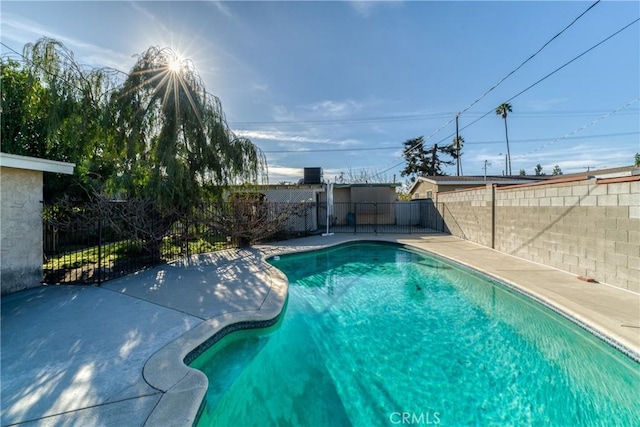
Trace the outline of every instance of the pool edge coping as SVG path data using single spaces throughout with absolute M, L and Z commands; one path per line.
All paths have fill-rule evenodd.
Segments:
M 423 252 L 429 255 L 452 263 L 482 276 L 526 297 L 531 299 L 578 326 L 623 354 L 635 362 L 640 364 L 640 351 L 627 344 L 627 340 L 617 334 L 612 330 L 606 328 L 575 312 L 560 301 L 554 300 L 527 288 L 499 274 L 482 270 L 476 266 L 459 259 L 455 259 L 432 250 L 420 246 L 404 237 L 400 238 L 395 235 L 372 235 L 364 237 L 351 237 L 338 242 L 333 242 L 311 248 L 298 249 L 290 248 L 279 248 L 277 255 L 284 255 L 292 253 L 319 250 L 343 244 L 358 242 L 385 242 Z M 542 266 L 550 270 L 570 275 L 574 274 L 549 266 Z M 484 248 L 495 252 L 493 248 Z M 526 262 L 532 262 L 524 259 L 519 260 Z M 445 234 L 440 234 L 444 236 L 452 236 Z M 474 243 L 464 240 L 460 240 L 465 242 Z M 513 256 L 508 254 L 500 253 L 504 255 Z
M 268 279 L 268 293 L 257 310 L 249 310 L 226 313 L 204 320 L 200 323 L 154 353 L 144 364 L 142 375 L 147 384 L 162 393 L 161 397 L 146 419 L 144 426 L 171 426 L 182 427 L 195 424 L 204 406 L 204 399 L 208 386 L 208 379 L 204 373 L 187 365 L 192 360 L 224 336 L 232 332 L 243 329 L 269 327 L 277 322 L 286 304 L 288 293 L 288 279 L 281 271 L 269 264 L 261 250 L 260 262 L 264 264 Z
M 457 265 L 462 268 L 467 269 L 493 282 L 497 282 L 504 287 L 532 300 L 578 326 L 640 365 L 640 353 L 632 348 L 625 344 L 626 340 L 616 334 L 612 331 L 607 331 L 600 327 L 595 323 L 573 311 L 559 302 L 555 301 L 503 277 L 497 274 L 485 272 L 470 264 L 444 256 L 430 250 L 403 243 L 398 244 L 425 252 L 434 257 Z
M 187 359 L 193 359 L 224 336 L 236 330 L 267 327 L 276 323 L 282 314 L 288 295 L 288 279 L 280 270 L 267 262 L 269 258 L 282 255 L 320 250 L 348 243 L 363 242 L 386 242 L 424 252 L 431 256 L 445 260 L 494 281 L 538 303 L 580 327 L 636 362 L 640 364 L 640 353 L 624 344 L 623 340 L 611 331 L 605 330 L 562 304 L 531 291 L 497 274 L 483 271 L 472 265 L 460 260 L 451 258 L 401 239 L 396 236 L 374 235 L 376 236 L 359 236 L 338 241 L 300 247 L 261 245 L 254 247 L 259 250 L 260 262 L 264 264 L 268 272 L 267 276 L 270 280 L 269 291 L 258 310 L 249 310 L 222 314 L 205 320 L 156 352 L 146 362 L 143 369 L 143 377 L 150 386 L 162 392 L 162 396 L 145 421 L 144 426 L 175 426 L 194 425 L 204 407 L 204 399 L 208 386 L 208 380 L 205 374 L 198 370 L 187 366 Z

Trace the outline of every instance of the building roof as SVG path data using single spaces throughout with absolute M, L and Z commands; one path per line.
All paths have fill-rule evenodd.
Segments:
M 397 183 L 356 183 L 344 184 L 334 183 L 334 188 L 342 188 L 365 187 L 399 187 L 403 184 Z
M 640 174 L 640 167 L 631 165 L 629 166 L 617 167 L 611 168 L 592 170 L 577 173 L 565 174 L 561 175 L 564 177 L 585 176 L 591 176 L 599 178 L 614 178 L 627 176 L 636 175 Z M 554 176 L 555 179 L 559 176 Z
M 607 178 L 615 178 L 636 175 L 640 175 L 640 168 L 635 166 L 625 166 L 612 168 L 593 170 L 577 173 L 558 175 L 526 175 L 504 176 L 438 176 L 424 176 L 418 177 L 409 190 L 411 194 L 415 187 L 420 181 L 427 182 L 438 185 L 475 185 L 494 184 L 507 185 L 530 184 L 536 182 L 554 180 L 564 178 L 573 178 L 582 177 L 587 180 L 590 177 L 596 177 L 600 179 Z
M 7 167 L 19 169 L 66 174 L 70 175 L 73 174 L 75 163 L 62 162 L 32 157 L 11 154 L 0 152 L 0 167 Z
M 299 189 L 310 190 L 324 191 L 325 185 L 323 184 L 316 184 L 294 183 L 281 183 L 279 184 L 263 184 L 257 185 L 254 187 L 262 190 L 267 189 L 278 189 L 295 190 Z
M 518 175 L 512 176 L 492 176 L 488 175 L 486 176 L 428 176 L 420 177 L 420 179 L 440 184 L 451 182 L 454 184 L 459 183 L 476 182 L 481 181 L 487 183 L 493 183 L 517 181 L 536 181 L 550 178 L 546 175 L 540 176 L 522 176 Z
M 550 178 L 553 176 L 488 176 L 426 176 L 418 177 L 409 190 L 411 194 L 420 181 L 427 182 L 441 186 L 450 185 L 477 185 L 496 184 L 509 185 L 529 183 L 545 180 Z

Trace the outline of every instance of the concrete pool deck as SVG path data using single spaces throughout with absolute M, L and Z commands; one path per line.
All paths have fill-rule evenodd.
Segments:
M 0 359 L 1 425 L 81 425 L 85 426 L 190 425 L 206 388 L 206 376 L 181 364 L 185 356 L 202 342 L 228 325 L 240 322 L 250 325 L 276 318 L 286 300 L 287 282 L 280 272 L 262 262 L 263 257 L 319 248 L 349 241 L 362 240 L 392 241 L 429 251 L 490 274 L 542 301 L 551 304 L 598 333 L 607 336 L 636 356 L 640 355 L 640 295 L 605 285 L 580 281 L 574 275 L 507 255 L 448 235 L 348 235 L 310 237 L 193 257 L 189 260 L 160 266 L 105 283 L 102 287 L 82 286 L 44 286 L 2 297 Z

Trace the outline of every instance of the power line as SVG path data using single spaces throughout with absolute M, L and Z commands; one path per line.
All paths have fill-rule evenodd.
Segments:
M 564 68 L 589 52 L 602 44 L 639 21 L 640 21 L 640 17 L 633 21 L 614 33 L 604 39 L 583 52 L 554 70 L 545 76 L 510 98 L 506 102 L 511 101 L 526 92 Z M 460 131 L 464 130 L 473 125 L 488 115 L 494 113 L 495 109 L 491 109 L 470 123 L 461 128 Z M 440 143 L 447 140 L 453 136 L 453 133 L 436 143 Z
M 534 87 L 586 54 L 617 35 L 639 21 L 639 17 L 591 47 L 545 76 L 518 93 L 504 102 L 508 102 L 516 98 Z M 471 126 L 488 115 L 494 112 L 496 110 L 492 109 L 459 130 L 459 132 Z M 432 137 L 454 121 L 455 117 L 439 128 L 428 137 L 423 140 L 426 141 Z M 386 172 L 398 166 L 403 161 L 394 163 L 394 164 L 380 173 Z M 418 147 L 421 144 L 418 144 L 403 151 L 402 156 Z M 452 134 L 435 143 L 438 144 L 451 138 L 454 134 Z
M 554 74 L 578 59 L 597 47 L 604 43 L 640 20 L 640 18 L 638 18 L 633 21 L 614 33 L 580 54 L 550 73 L 545 76 L 528 87 L 507 100 L 504 102 L 508 102 L 514 99 Z
M 559 138 L 533 150 L 525 154 L 516 156 L 515 158 L 519 158 L 523 156 L 527 155 L 546 147 L 556 142 L 564 139 L 568 139 L 570 136 L 583 130 L 620 111 L 639 101 L 640 98 L 635 98 L 624 105 L 613 110 L 603 115 L 595 120 L 584 126 L 569 133 L 564 136 Z M 399 162 L 393 163 L 395 164 L 382 171 L 378 174 L 383 174 L 396 167 L 400 165 L 404 162 L 404 159 Z M 448 137 L 440 141 L 441 142 L 449 138 Z
M 452 116 L 453 112 L 438 112 L 440 113 L 398 115 L 382 116 L 376 116 L 346 119 L 304 120 L 272 121 L 235 122 L 232 122 L 235 127 L 241 126 L 290 125 L 314 125 L 360 123 L 364 123 L 388 121 L 405 121 L 416 120 L 439 119 Z
M 499 81 L 482 95 L 459 113 L 460 114 L 464 113 L 485 97 L 491 92 L 522 67 L 536 56 L 553 41 L 557 38 L 594 7 L 601 1 L 598 0 L 591 5 L 582 13 L 577 17 L 570 23 L 559 32 L 550 39 L 541 47 L 513 70 L 510 72 Z
M 572 131 L 567 134 L 548 143 L 538 147 L 526 153 L 516 156 L 515 157 L 516 159 L 524 157 L 534 153 L 548 147 L 548 146 L 564 139 L 569 139 L 572 135 L 580 132 L 587 128 L 592 126 L 610 116 L 622 110 L 639 101 L 640 97 L 638 97 L 615 109 L 603 115 L 589 123 L 579 128 Z
M 361 124 L 401 121 L 420 121 L 455 116 L 455 112 L 444 112 L 440 113 L 376 116 L 346 119 L 306 120 L 272 121 L 230 122 L 234 128 L 244 127 L 265 126 L 275 127 L 285 126 L 311 125 L 318 126 L 326 125 Z M 597 115 L 604 113 L 604 111 L 586 110 L 579 111 L 553 110 L 547 110 L 543 111 L 518 111 L 518 118 L 525 118 L 556 117 L 580 117 Z M 477 116 L 483 113 L 467 113 L 466 116 L 472 115 Z M 624 112 L 631 115 L 635 111 Z
M 349 152 L 372 151 L 398 150 L 402 148 L 397 145 L 383 145 L 385 146 L 371 147 L 337 148 L 333 149 L 329 148 L 325 149 L 309 149 L 293 150 L 289 149 L 277 150 L 263 150 L 263 153 L 268 154 L 277 154 L 282 153 L 297 154 L 301 154 L 319 152 Z M 592 135 L 580 137 L 567 137 L 564 139 L 578 139 L 582 140 L 587 139 L 608 138 L 612 137 L 636 135 L 640 134 L 640 131 L 636 131 L 632 132 L 628 132 Z M 554 139 L 550 137 L 551 138 L 541 138 L 517 140 L 509 141 L 513 144 L 547 141 Z M 465 142 L 465 146 L 472 145 L 503 144 L 505 141 L 472 141 L 468 142 Z

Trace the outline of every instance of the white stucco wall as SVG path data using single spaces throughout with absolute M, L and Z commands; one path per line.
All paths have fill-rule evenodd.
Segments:
M 42 278 L 43 253 L 42 236 L 42 203 L 43 172 L 39 171 L 0 166 L 0 287 L 2 295 L 40 285 Z
M 43 254 L 42 196 L 43 192 L 43 172 L 66 174 L 73 174 L 75 164 L 0 152 L 0 295 L 38 286 L 42 280 Z

